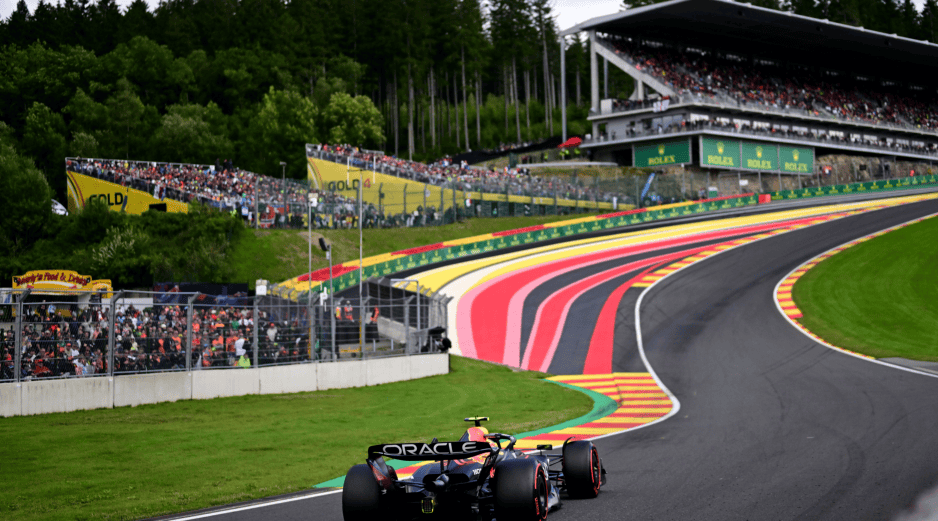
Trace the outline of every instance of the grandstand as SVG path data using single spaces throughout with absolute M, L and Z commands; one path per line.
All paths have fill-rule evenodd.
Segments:
M 821 156 L 846 155 L 858 158 L 866 180 L 910 173 L 888 171 L 899 162 L 931 166 L 938 157 L 938 106 L 934 103 L 936 87 L 932 79 L 938 76 L 938 45 L 727 0 L 673 0 L 589 20 L 563 32 L 564 36 L 586 31 L 590 37 L 592 134 L 581 145 L 597 160 L 644 167 L 684 166 L 718 174 L 767 174 L 781 182 L 784 175 L 800 179 L 819 172 Z M 636 88 L 628 101 L 601 96 L 600 60 L 623 71 L 634 79 Z
M 470 216 L 566 213 L 617 208 L 633 203 L 633 189 L 624 194 L 622 187 L 610 186 L 600 187 L 597 179 L 533 175 L 522 168 L 482 169 L 444 159 L 430 165 L 389 156 L 379 151 L 360 150 L 349 145 L 307 145 L 307 157 L 342 166 L 339 176 L 343 182 L 324 182 L 317 175 L 304 182 L 260 175 L 234 167 L 228 162 L 210 165 L 88 158 L 66 158 L 65 165 L 69 182 L 69 208 L 76 212 L 91 198 L 103 199 L 113 210 L 141 213 L 160 203 L 169 203 L 167 211 L 188 211 L 187 203 L 195 202 L 240 216 L 250 225 L 267 228 L 307 228 L 306 197 L 311 188 L 321 192 L 313 215 L 315 228 L 345 228 L 357 226 L 358 205 L 354 185 L 344 182 L 347 176 L 346 165 L 368 170 L 373 168 L 390 182 L 365 191 L 363 227 L 391 227 L 441 225 Z M 402 199 L 397 189 L 402 187 L 411 195 Z M 479 202 L 478 208 L 464 203 L 467 199 Z M 313 171 L 320 171 L 311 163 Z
M 389 156 L 379 151 L 360 150 L 348 145 L 307 145 L 307 156 L 367 170 L 374 168 L 376 172 L 390 175 L 445 189 L 463 192 L 470 197 L 473 192 L 506 195 L 528 199 L 532 198 L 563 199 L 564 205 L 577 207 L 577 201 L 606 204 L 597 208 L 611 209 L 613 198 L 625 204 L 631 204 L 631 194 L 625 192 L 619 187 L 599 188 L 595 182 L 571 179 L 566 177 L 537 175 L 524 167 L 484 168 L 470 165 L 465 162 L 455 162 L 450 158 L 444 158 L 430 165 Z

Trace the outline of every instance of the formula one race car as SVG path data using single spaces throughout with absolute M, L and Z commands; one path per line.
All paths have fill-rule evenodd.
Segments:
M 539 445 L 536 451 L 525 452 L 513 448 L 517 440 L 511 435 L 488 432 L 481 424 L 487 417 L 465 419 L 474 423 L 457 442 L 440 442 L 435 438 L 429 443 L 399 443 L 376 445 L 369 448 L 366 464 L 354 465 L 346 475 L 341 501 L 345 521 L 384 519 L 457 519 L 519 521 L 546 519 L 548 512 L 561 507 L 561 492 L 570 497 L 595 498 L 606 481 L 606 474 L 596 449 L 590 441 L 565 441 L 560 454 L 544 454 L 552 445 Z M 432 461 L 417 470 L 410 479 L 398 479 L 396 471 L 385 463 L 384 457 L 405 461 Z

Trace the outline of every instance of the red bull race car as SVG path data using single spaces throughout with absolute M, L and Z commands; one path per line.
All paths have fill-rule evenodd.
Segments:
M 366 463 L 353 466 L 346 475 L 342 499 L 343 516 L 346 521 L 385 519 L 458 519 L 514 521 L 545 520 L 549 511 L 561 508 L 561 497 L 595 498 L 606 481 L 606 474 L 596 448 L 590 441 L 566 441 L 559 454 L 550 454 L 551 445 L 539 445 L 536 451 L 524 451 L 513 448 L 517 440 L 509 434 L 491 433 L 480 424 L 488 417 L 466 418 L 473 424 L 458 441 L 441 441 L 381 444 L 369 447 Z M 407 479 L 399 479 L 394 469 L 387 465 L 385 458 L 403 461 L 430 461 Z

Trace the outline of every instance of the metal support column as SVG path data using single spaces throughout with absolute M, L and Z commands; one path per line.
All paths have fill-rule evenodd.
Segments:
M 187 338 L 186 371 L 189 372 L 192 370 L 191 365 L 191 361 L 196 348 L 193 344 L 193 327 L 192 329 L 194 309 L 193 310 L 194 302 L 200 293 L 196 293 L 189 298 L 187 304 L 187 329 L 186 334 Z M 254 314 L 256 318 L 256 310 Z
M 681 196 L 682 201 L 686 200 L 686 196 L 685 175 L 685 167 L 683 164 L 681 165 L 682 171 Z
M 122 290 L 113 296 L 110 302 L 108 336 L 108 365 L 107 370 L 108 376 L 113 377 L 114 373 L 115 345 L 116 313 L 116 302 L 123 297 L 124 291 Z
M 604 73 L 603 82 L 603 99 L 609 99 L 609 89 L 608 91 L 609 83 L 609 62 L 607 58 L 603 58 L 603 69 L 604 67 L 603 75 Z
M 590 66 L 591 88 L 591 107 L 594 114 L 598 114 L 600 109 L 599 104 L 599 79 L 597 50 L 596 35 L 596 31 L 589 31 L 590 53 Z
M 562 137 L 564 143 L 567 139 L 567 126 L 566 103 L 567 96 L 566 91 L 566 70 L 565 47 L 565 41 L 563 35 L 560 38 L 560 75 L 561 105 L 561 115 Z

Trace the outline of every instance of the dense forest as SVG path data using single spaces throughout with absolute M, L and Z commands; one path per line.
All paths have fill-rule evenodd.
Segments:
M 54 5 L 43 0 L 31 13 L 23 1 L 0 25 L 0 205 L 0 273 L 4 278 L 36 267 L 77 269 L 84 273 L 107 274 L 119 285 L 147 285 L 150 280 L 228 281 L 225 253 L 241 238 L 243 228 L 227 215 L 196 208 L 189 214 L 125 216 L 93 204 L 78 216 L 52 216 L 49 198 L 64 199 L 63 157 L 73 156 L 212 163 L 219 157 L 260 173 L 281 175 L 279 161 L 287 161 L 290 177 L 305 177 L 304 142 L 352 143 L 419 160 L 559 135 L 559 30 L 546 0 L 414 0 L 168 0 L 151 12 L 141 0 L 122 10 L 111 0 L 65 0 Z M 783 4 L 757 0 L 756 4 L 936 42 L 936 0 L 927 0 L 919 13 L 908 0 L 795 1 Z M 585 47 L 573 37 L 567 41 L 567 100 L 571 135 L 586 132 L 588 65 Z M 626 98 L 631 90 L 631 79 L 612 67 L 609 96 Z
M 74 156 L 210 163 L 229 157 L 242 167 L 270 175 L 281 175 L 280 161 L 286 161 L 289 177 L 304 178 L 303 144 L 307 142 L 349 143 L 382 150 L 400 157 L 428 160 L 451 154 L 560 135 L 560 81 L 558 27 L 547 0 L 166 0 L 152 11 L 140 0 L 121 10 L 114 0 L 65 0 L 54 4 L 41 0 L 33 12 L 20 0 L 14 12 L 0 23 L 0 139 L 35 161 L 60 199 L 64 196 L 63 156 Z M 909 0 L 757 0 L 755 4 L 936 42 L 937 0 L 927 0 L 919 13 Z M 586 133 L 588 58 L 584 44 L 572 37 L 567 40 L 567 101 L 571 134 Z M 611 69 L 610 96 L 626 97 L 632 88 L 629 77 Z M 638 0 L 623 7 L 645 5 L 655 0 Z
M 0 27 L 0 123 L 0 134 L 16 141 L 17 149 L 35 160 L 58 194 L 63 194 L 62 157 L 73 156 L 212 163 L 218 158 L 233 158 L 239 166 L 270 175 L 281 175 L 280 161 L 288 161 L 288 176 L 305 178 L 304 142 L 351 143 L 414 159 L 434 159 L 443 155 L 539 139 L 560 134 L 558 35 L 547 0 L 493 0 L 483 8 L 479 0 L 290 0 L 169 0 L 151 12 L 141 0 L 122 10 L 111 0 L 67 0 L 56 5 L 42 1 L 32 13 L 22 0 Z M 585 131 L 587 66 L 585 49 L 575 41 L 568 53 L 572 132 Z

